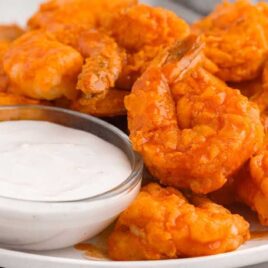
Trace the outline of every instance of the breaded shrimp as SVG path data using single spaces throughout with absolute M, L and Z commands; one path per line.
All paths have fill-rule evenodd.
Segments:
M 127 91 L 120 90 L 114 89 L 110 89 L 107 93 L 105 97 L 99 98 L 98 97 L 94 98 L 89 98 L 85 96 L 83 96 L 72 104 L 71 107 L 73 109 L 81 112 L 100 117 L 109 117 L 121 115 L 125 115 L 126 114 L 126 110 L 124 104 L 124 97 L 130 93 Z
M 193 25 L 193 31 L 199 34 L 203 33 L 207 44 L 206 55 L 220 68 L 216 75 L 225 81 L 235 81 L 237 82 L 256 78 L 260 72 L 268 51 L 268 45 L 266 31 L 268 17 L 264 15 L 263 8 L 258 5 L 251 4 L 249 0 L 238 0 L 233 3 L 225 1 L 222 3 L 209 15 Z
M 138 52 L 147 46 L 161 46 L 165 44 L 170 44 L 176 40 L 183 40 L 189 33 L 189 27 L 186 22 L 181 19 L 174 13 L 168 10 L 162 8 L 149 6 L 140 4 L 121 11 L 113 20 L 110 26 L 111 33 L 120 46 L 121 46 L 129 51 Z
M 13 41 L 19 37 L 24 33 L 23 29 L 18 26 L 14 24 L 10 24 L 12 25 L 0 25 L 0 41 L 5 41 L 9 42 Z
M 142 155 L 147 166 L 151 173 L 163 183 L 172 186 L 190 189 L 194 192 L 206 194 L 222 187 L 230 176 L 236 172 L 262 145 L 264 134 L 263 127 L 261 123 L 259 111 L 256 105 L 252 103 L 237 90 L 230 88 L 224 83 L 212 75 L 202 67 L 203 57 L 201 41 L 191 36 L 187 40 L 177 43 L 156 59 L 134 85 L 131 94 L 124 100 L 128 113 L 130 136 L 134 149 Z
M 125 53 L 121 50 L 113 39 L 107 35 L 98 31 L 92 30 L 83 32 L 79 37 L 77 41 L 76 49 L 86 58 L 86 62 L 82 68 L 82 72 L 79 76 L 77 87 L 80 90 L 89 97 L 99 95 L 105 96 L 110 88 L 113 88 L 122 70 L 123 65 L 125 60 Z
M 46 3 L 41 6 L 40 11 L 29 20 L 29 26 L 32 28 L 42 28 L 49 32 L 60 42 L 71 46 L 82 54 L 87 60 L 79 79 L 77 89 L 81 90 L 88 96 L 105 95 L 110 88 L 115 86 L 115 82 L 118 78 L 121 72 L 122 66 L 125 56 L 123 52 L 118 46 L 114 40 L 106 34 L 92 29 L 95 27 L 99 27 L 104 15 L 103 13 L 112 14 L 122 8 L 133 5 L 137 2 L 133 0 L 118 0 L 114 1 L 102 0 L 98 1 L 76 0 L 54 0 Z
M 251 101 L 258 105 L 259 111 L 260 109 L 261 119 L 266 133 L 268 129 L 268 119 L 267 115 L 268 107 L 268 83 L 267 86 L 263 79 L 264 75 L 263 76 L 259 76 L 255 79 L 254 80 L 246 81 L 235 83 L 229 83 L 231 87 L 238 88 L 242 94 L 248 97 L 250 101 Z M 267 65 L 264 69 L 264 70 L 268 70 L 268 65 L 266 64 Z
M 236 186 L 236 191 L 240 200 L 250 206 L 253 210 L 257 212 L 260 221 L 262 225 L 268 226 L 268 153 L 267 149 L 259 153 L 250 160 L 249 165 L 246 166 L 242 172 Z
M 32 98 L 39 99 L 51 100 L 65 96 L 67 98 L 72 99 L 76 97 L 77 91 L 76 89 L 77 77 L 81 70 L 83 61 L 82 56 L 75 50 L 56 41 L 47 34 L 41 31 L 32 31 L 25 34 L 13 43 L 5 54 L 3 61 L 4 69 L 10 81 L 10 88 L 12 92 L 20 95 L 24 95 Z
M 128 209 L 121 214 L 117 222 L 114 230 L 108 240 L 108 252 L 110 257 L 115 260 L 153 260 L 203 256 L 217 254 L 235 250 L 249 238 L 249 225 L 241 216 L 233 214 L 223 207 L 214 203 L 206 198 L 193 195 L 188 199 L 182 195 L 182 193 L 172 187 L 164 188 L 156 184 L 150 184 L 143 188 L 136 199 Z
M 259 85 L 259 87 L 256 87 L 255 95 L 254 93 L 251 98 L 258 106 L 262 114 L 264 115 L 267 113 L 268 107 L 268 62 L 266 62 L 264 66 L 262 76 L 260 80 L 261 82 Z
M 94 25 L 94 18 L 91 14 L 90 10 L 91 4 L 90 6 L 91 1 L 77 0 L 50 0 L 41 4 L 39 10 L 28 20 L 28 25 L 31 29 L 35 29 L 44 28 L 48 30 L 58 25 L 71 25 L 75 24 L 87 27 Z
M 8 78 L 5 73 L 3 67 L 3 57 L 9 46 L 11 42 L 21 36 L 24 32 L 20 27 L 14 24 L 9 25 L 9 24 L 5 25 L 0 25 L 0 91 L 6 91 L 8 86 Z
M 163 47 L 155 46 L 157 47 L 149 46 L 145 46 L 141 51 L 134 53 L 132 53 L 128 52 L 127 55 L 125 63 L 123 66 L 122 70 L 118 79 L 116 82 L 116 86 L 123 89 L 130 90 L 135 82 L 146 69 L 150 63 L 156 56 L 156 55 L 162 51 Z
M 10 43 L 6 41 L 0 41 L 0 92 L 6 91 L 8 86 L 8 78 L 4 71 L 3 66 L 3 57 L 5 53 L 9 47 Z
M 124 68 L 118 84 L 119 88 L 131 89 L 132 84 L 146 68 L 149 63 L 159 52 L 162 48 L 167 46 L 177 40 L 183 40 L 190 32 L 188 24 L 171 11 L 161 8 L 148 6 L 140 4 L 123 10 L 116 16 L 112 19 L 108 27 L 108 29 L 119 45 L 126 50 L 128 54 L 127 63 Z
M 229 83 L 231 87 L 235 87 L 239 89 L 240 89 L 241 93 L 246 96 L 253 102 L 257 104 L 261 114 L 261 118 L 266 131 L 268 130 L 268 119 L 267 115 L 268 109 L 268 62 L 266 62 L 263 69 L 262 75 L 259 75 L 256 79 L 248 81 L 245 81 L 237 83 Z
M 125 8 L 136 4 L 136 0 L 72 0 L 50 0 L 42 4 L 38 12 L 29 20 L 28 24 L 31 29 L 37 29 L 41 28 L 53 33 L 58 40 L 66 44 L 72 44 L 74 36 L 81 30 L 87 30 L 92 28 L 99 27 L 103 24 L 108 23 L 107 20 L 122 8 Z

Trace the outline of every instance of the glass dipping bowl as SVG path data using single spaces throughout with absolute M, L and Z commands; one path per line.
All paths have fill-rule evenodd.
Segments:
M 91 116 L 59 108 L 44 106 L 19 105 L 17 106 L 0 106 L 0 121 L 29 120 L 48 121 L 72 128 L 89 132 L 118 147 L 125 153 L 129 160 L 133 171 L 125 181 L 116 187 L 104 193 L 82 200 L 66 202 L 39 202 L 29 201 L 0 197 L 0 247 L 9 248 L 24 250 L 53 250 L 68 247 L 91 238 L 102 231 L 115 220 L 120 213 L 129 206 L 138 193 L 140 188 L 143 168 L 143 162 L 140 156 L 133 151 L 128 138 L 123 132 L 111 125 L 101 120 Z

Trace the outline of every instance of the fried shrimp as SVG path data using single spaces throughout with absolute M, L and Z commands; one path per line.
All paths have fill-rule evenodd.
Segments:
M 107 19 L 103 13 L 107 13 L 111 16 L 122 8 L 133 5 L 137 2 L 133 0 L 121 0 L 111 1 L 103 0 L 99 1 L 76 0 L 50 1 L 42 5 L 40 11 L 28 21 L 31 28 L 40 28 L 44 29 L 54 36 L 60 42 L 69 45 L 80 52 L 86 60 L 86 64 L 84 66 L 77 85 L 77 89 L 81 90 L 89 97 L 103 95 L 103 98 L 109 89 L 115 86 L 115 82 L 118 78 L 121 72 L 123 63 L 125 59 L 125 55 L 122 49 L 120 49 L 115 41 L 105 33 L 92 29 L 101 26 L 103 20 Z
M 126 114 L 126 110 L 124 104 L 124 98 L 130 93 L 127 91 L 120 90 L 114 89 L 110 89 L 104 98 L 89 98 L 85 96 L 83 96 L 77 100 L 72 103 L 71 107 L 72 109 L 85 113 L 96 116 L 101 117 L 109 117 L 114 116 L 125 115 Z
M 115 17 L 111 25 L 112 36 L 115 38 L 119 45 L 130 51 L 137 52 L 147 46 L 160 46 L 164 44 L 169 44 L 175 41 L 184 39 L 189 33 L 189 27 L 185 21 L 180 18 L 174 13 L 165 9 L 157 7 L 152 7 L 140 4 L 121 11 L 119 15 Z
M 38 29 L 42 28 L 51 33 L 60 41 L 71 46 L 74 36 L 80 30 L 86 30 L 102 26 L 102 24 L 107 24 L 110 17 L 117 13 L 120 9 L 128 7 L 136 4 L 136 0 L 86 0 L 51 0 L 41 5 L 39 10 L 28 22 L 29 27 L 32 29 Z
M 8 84 L 8 78 L 4 71 L 3 64 L 3 57 L 5 53 L 9 47 L 10 43 L 6 41 L 0 41 L 0 92 L 5 91 L 7 90 Z
M 40 9 L 30 18 L 28 22 L 28 26 L 32 29 L 37 29 L 42 28 L 53 32 L 60 29 L 61 26 L 75 25 L 79 26 L 88 27 L 94 25 L 94 18 L 91 14 L 89 9 L 91 1 L 77 0 L 50 0 L 40 5 Z
M 12 92 L 20 95 L 24 95 L 32 98 L 39 99 L 51 100 L 62 97 L 73 99 L 77 93 L 76 87 L 77 77 L 81 70 L 83 61 L 82 56 L 75 50 L 56 41 L 47 34 L 41 31 L 32 31 L 25 34 L 14 42 L 6 52 L 3 61 L 4 69 L 10 81 L 10 88 Z
M 118 86 L 121 88 L 130 89 L 133 83 L 145 69 L 149 63 L 159 52 L 162 48 L 167 46 L 177 40 L 183 40 L 190 32 L 189 27 L 185 21 L 178 17 L 173 12 L 160 8 L 152 7 L 140 4 L 123 10 L 111 20 L 108 29 L 120 47 L 125 48 L 128 54 L 127 62 L 123 69 L 122 74 L 118 82 Z
M 247 96 L 250 100 L 256 104 L 257 104 L 261 114 L 261 118 L 266 132 L 268 129 L 268 119 L 267 115 L 268 109 L 268 62 L 266 62 L 263 69 L 262 74 L 257 77 L 256 79 L 248 81 L 244 81 L 236 83 L 229 83 L 231 87 L 234 87 L 239 89 L 243 95 Z
M 249 165 L 244 168 L 243 172 L 238 181 L 236 188 L 237 193 L 240 200 L 250 206 L 253 210 L 257 212 L 261 224 L 268 226 L 268 151 L 264 150 L 255 156 L 250 160 Z
M 3 57 L 10 45 L 10 43 L 22 35 L 25 32 L 20 27 L 14 24 L 9 25 L 9 24 L 5 25 L 0 25 L 0 91 L 6 91 L 8 86 L 8 78 L 4 71 L 3 66 Z
M 4 25 L 0 25 L 0 91 L 6 91 L 8 86 L 8 78 L 4 71 L 3 66 L 3 57 L 5 53 L 10 45 L 10 43 L 22 35 L 25 32 L 20 27 L 14 24 L 10 24 Z
M 189 201 L 182 193 L 171 187 L 163 188 L 156 184 L 150 184 L 143 188 L 137 198 L 128 209 L 121 214 L 117 222 L 114 230 L 108 240 L 108 252 L 110 257 L 115 260 L 154 260 L 202 256 L 222 253 L 234 250 L 249 239 L 249 225 L 241 216 L 231 214 L 228 210 L 204 197 L 194 196 L 190 196 Z
M 191 35 L 187 40 L 177 43 L 151 64 L 145 72 L 134 85 L 131 94 L 124 100 L 128 113 L 130 136 L 134 149 L 142 155 L 146 164 L 152 175 L 167 185 L 190 189 L 194 192 L 206 194 L 222 187 L 230 176 L 236 172 L 262 145 L 264 133 L 258 108 L 237 90 L 230 88 L 224 83 L 212 75 L 202 67 L 203 57 L 201 41 Z
M 264 15 L 263 9 L 261 6 L 252 4 L 246 0 L 238 0 L 234 3 L 224 2 L 217 7 L 210 15 L 193 25 L 193 32 L 200 34 L 204 34 L 207 46 L 206 54 L 219 68 L 217 76 L 226 81 L 242 81 L 256 78 L 260 72 L 268 51 L 268 47 L 267 36 L 265 32 L 266 24 L 267 26 L 268 17 Z
M 146 69 L 150 63 L 163 48 L 161 47 L 156 47 L 148 46 L 146 47 L 145 47 L 140 51 L 136 53 L 127 53 L 126 61 L 123 65 L 122 71 L 117 81 L 116 80 L 116 85 L 118 88 L 122 88 L 128 90 L 130 90 L 135 82 Z
M 93 30 L 82 33 L 78 39 L 76 49 L 86 58 L 86 62 L 82 68 L 82 72 L 79 76 L 77 87 L 80 90 L 89 97 L 90 96 L 98 96 L 100 95 L 105 96 L 110 88 L 113 88 L 122 70 L 123 65 L 125 60 L 125 53 L 121 50 L 113 39 L 107 35 L 98 31 Z
M 258 88 L 257 86 L 254 94 L 253 94 L 251 98 L 258 106 L 262 114 L 265 115 L 266 112 L 267 114 L 268 104 L 268 62 L 266 62 L 264 66 L 262 75 Z

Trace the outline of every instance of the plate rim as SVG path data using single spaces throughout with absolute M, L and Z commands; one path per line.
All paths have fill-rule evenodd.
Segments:
M 0 248 L 0 256 L 22 258 L 29 260 L 40 261 L 46 261 L 49 263 L 59 264 L 80 265 L 84 267 L 93 267 L 100 268 L 104 267 L 123 268 L 129 267 L 131 268 L 142 267 L 149 268 L 166 267 L 164 268 L 186 265 L 189 267 L 195 264 L 199 265 L 206 264 L 213 262 L 218 268 L 224 266 L 218 266 L 225 263 L 225 267 L 239 267 L 263 263 L 268 261 L 268 243 L 261 245 L 252 247 L 216 255 L 199 257 L 166 260 L 146 261 L 107 261 L 83 260 L 72 258 L 68 258 L 36 254 L 32 253 L 24 252 L 8 249 Z M 228 259 L 230 266 L 226 266 L 225 260 Z M 239 257 L 243 257 L 244 255 L 248 256 L 244 260 Z M 237 262 L 238 258 L 241 261 Z

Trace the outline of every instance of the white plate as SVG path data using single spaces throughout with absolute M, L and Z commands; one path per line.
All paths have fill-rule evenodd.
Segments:
M 117 262 L 106 260 L 100 260 L 88 257 L 85 257 L 84 253 L 73 248 L 69 248 L 65 249 L 47 252 L 22 252 L 0 249 L 0 266 L 7 268 L 83 268 L 81 267 L 90 268 L 164 268 L 226 268 L 243 267 L 249 265 L 257 264 L 268 261 L 268 235 L 267 237 L 249 241 L 237 250 L 233 252 L 206 257 L 183 259 L 159 261 L 124 262 Z M 104 248 L 106 238 L 109 234 L 110 230 L 107 230 L 94 239 L 87 242 L 93 245 L 95 245 L 99 248 Z M 265 230 L 256 223 L 255 215 L 243 209 L 242 212 L 252 224 L 252 227 L 256 230 Z M 264 263 L 263 267 L 267 267 Z
M 248 242 L 236 251 L 229 253 L 206 257 L 163 261 L 151 262 L 123 262 L 101 261 L 89 260 L 84 257 L 83 253 L 72 248 L 49 252 L 20 252 L 12 250 L 0 249 L 0 267 L 9 268 L 80 268 L 84 267 L 89 268 L 146 268 L 214 268 L 243 267 L 243 266 L 256 264 L 268 261 L 268 236 L 267 238 L 258 240 L 252 240 Z M 0 0 L 0 23 L 5 23 L 16 22 L 24 26 L 26 19 L 30 16 L 38 6 L 41 0 Z M 179 7 L 171 1 L 167 0 L 143 0 L 146 2 L 155 5 L 164 5 L 175 10 L 179 14 L 189 21 L 196 19 L 199 15 L 187 9 Z M 102 234 L 94 240 L 89 242 L 98 245 L 102 244 L 105 236 Z M 255 266 L 259 268 L 268 266 L 268 264 L 263 264 L 263 266 Z
M 104 259 L 95 258 L 93 253 L 90 258 L 85 256 L 84 252 L 75 249 L 74 247 L 60 250 L 56 250 L 48 252 L 21 252 L 13 250 L 0 249 L 0 267 L 9 268 L 95 268 L 177 268 L 229 268 L 242 267 L 259 264 L 268 261 L 268 238 L 267 229 L 259 225 L 255 214 L 248 209 L 243 207 L 238 207 L 232 212 L 237 213 L 238 210 L 251 224 L 252 230 L 264 231 L 267 235 L 267 236 L 249 241 L 237 250 L 233 252 L 213 256 L 194 258 L 172 260 L 156 261 L 126 262 L 116 262 Z M 88 243 L 95 246 L 103 251 L 105 251 L 106 240 L 113 227 L 112 226 L 95 238 L 87 242 Z M 254 268 L 267 268 L 268 264 L 263 264 L 263 266 L 254 266 Z
M 53 257 L 28 254 L 12 251 L 0 250 L 0 266 L 7 268 L 211 268 L 215 267 L 220 268 L 227 268 L 242 267 L 248 265 L 264 262 L 268 259 L 267 252 L 267 246 L 258 246 L 258 247 L 226 254 L 223 254 L 215 256 L 198 258 L 151 262 L 115 262 L 93 261 L 89 261 L 79 258 L 80 257 L 72 258 L 68 257 L 68 251 L 67 249 L 64 257 Z M 267 265 L 262 266 L 267 268 Z

